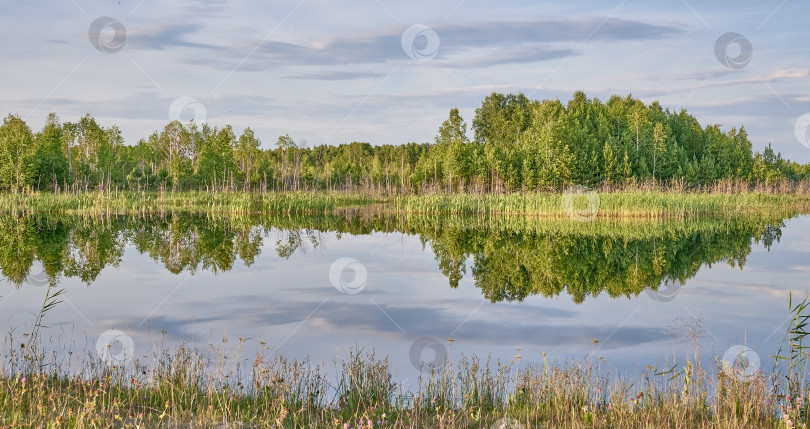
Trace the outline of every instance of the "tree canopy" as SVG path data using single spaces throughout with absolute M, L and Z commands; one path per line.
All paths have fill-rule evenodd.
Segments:
M 744 126 L 724 131 L 716 123 L 703 126 L 685 110 L 671 112 L 655 102 L 648 105 L 631 96 L 611 96 L 606 103 L 577 91 L 566 104 L 558 100 L 530 100 L 523 94 L 492 94 L 484 99 L 471 123 L 472 139 L 467 136 L 467 124 L 456 108 L 450 109 L 448 119 L 440 125 L 433 143 L 406 143 L 398 145 L 374 145 L 363 142 L 307 147 L 288 135 L 280 136 L 274 147 L 264 147 L 249 127 L 239 134 L 232 127 L 174 121 L 133 145 L 126 145 L 117 126 L 103 127 L 89 113 L 76 122 L 61 123 L 55 114 L 50 114 L 43 129 L 35 134 L 19 116 L 9 115 L 0 127 L 0 191 L 17 192 L 27 189 L 50 190 L 243 190 L 254 191 L 383 189 L 390 192 L 452 191 L 505 192 L 561 189 L 573 185 L 596 186 L 622 186 L 632 182 L 681 183 L 690 186 L 705 186 L 727 179 L 763 184 L 810 179 L 810 165 L 786 161 L 768 145 L 762 152 L 754 152 Z

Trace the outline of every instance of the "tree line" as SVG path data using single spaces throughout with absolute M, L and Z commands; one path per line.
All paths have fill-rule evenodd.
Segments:
M 678 182 L 691 186 L 706 186 L 727 179 L 746 181 L 753 185 L 810 179 L 810 164 L 799 164 L 782 158 L 769 145 L 761 152 L 755 152 L 743 126 L 724 131 L 716 124 L 703 126 L 683 109 L 674 114 L 655 101 L 648 105 L 632 97 L 612 96 L 606 103 L 577 91 L 566 104 L 558 100 L 529 100 L 524 94 L 490 94 L 476 111 L 471 125 L 472 139 L 467 136 L 468 126 L 455 107 L 438 129 L 434 142 L 376 146 L 363 142 L 311 146 L 283 134 L 271 148 L 264 148 L 250 127 L 238 134 L 232 127 L 174 121 L 133 145 L 125 144 L 118 126 L 103 127 L 89 113 L 76 122 L 61 122 L 55 113 L 50 113 L 42 130 L 35 134 L 20 116 L 8 115 L 0 128 L 0 191 L 15 192 L 29 191 L 194 190 L 221 191 L 372 190 L 392 192 L 458 191 L 477 192 L 506 192 L 563 189 L 571 185 L 616 186 L 645 182 L 667 183 Z

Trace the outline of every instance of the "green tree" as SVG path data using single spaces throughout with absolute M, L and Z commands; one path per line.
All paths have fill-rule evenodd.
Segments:
M 195 155 L 195 148 L 192 142 L 191 134 L 179 121 L 175 120 L 165 126 L 157 141 L 158 145 L 157 149 L 161 154 L 161 165 L 167 170 L 171 180 L 172 187 L 176 188 L 180 186 L 182 181 L 186 181 L 192 171 L 193 159 Z
M 659 151 L 665 151 L 666 149 L 665 142 L 668 136 L 666 132 L 662 123 L 658 122 L 654 125 L 653 138 L 653 168 L 652 173 L 654 180 L 656 176 L 657 155 Z
M 201 150 L 197 159 L 198 163 L 197 170 L 200 183 L 211 187 L 211 189 L 228 189 L 230 183 L 235 169 L 235 164 L 233 160 L 233 147 L 236 140 L 231 126 L 227 125 L 221 129 L 213 128 L 209 127 L 208 124 L 204 124 L 202 131 L 203 140 Z
M 510 94 L 506 95 L 493 93 L 485 99 L 480 108 L 476 109 L 476 115 L 473 122 L 476 143 L 484 146 L 484 152 L 490 172 L 489 180 L 493 191 L 498 191 L 500 186 L 503 182 L 509 187 L 513 189 L 519 186 L 521 182 L 521 169 L 522 163 L 517 150 L 524 132 L 529 128 L 531 114 L 530 109 L 531 103 L 524 94 Z
M 647 109 L 640 101 L 636 100 L 632 107 L 631 113 L 631 121 L 635 135 L 635 148 L 636 166 L 640 171 L 641 154 L 643 129 L 649 122 L 647 115 Z
M 13 191 L 15 193 L 21 191 L 30 184 L 33 176 L 33 159 L 36 149 L 33 135 L 29 127 L 18 115 L 8 115 L 0 128 L 0 188 Z
M 454 180 L 459 181 L 466 181 L 471 170 L 471 163 L 469 159 L 469 142 L 466 135 L 466 125 L 457 108 L 450 109 L 449 117 L 441 126 L 435 139 L 436 143 L 439 147 L 442 154 L 443 171 L 447 177 L 447 183 L 449 188 L 453 188 Z
M 610 184 L 614 183 L 620 173 L 618 170 L 618 164 L 612 148 L 610 144 L 607 141 L 604 145 L 602 156 L 603 158 L 603 183 Z
M 255 165 L 259 162 L 260 146 L 260 142 L 255 136 L 254 132 L 250 128 L 246 128 L 238 139 L 234 155 L 240 171 L 243 176 L 243 189 L 249 190 L 252 183 L 259 178 L 255 177 L 257 170 Z
M 67 156 L 67 149 L 63 137 L 63 129 L 55 113 L 49 113 L 44 129 L 35 136 L 36 150 L 33 160 L 33 181 L 38 187 L 43 187 L 50 190 L 54 190 L 67 183 L 69 175 L 69 166 Z
M 627 151 L 625 151 L 624 154 L 623 161 L 622 159 L 621 176 L 625 182 L 629 181 L 632 177 L 632 168 Z

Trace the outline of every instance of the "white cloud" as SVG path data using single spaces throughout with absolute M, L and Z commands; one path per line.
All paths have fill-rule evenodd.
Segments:
M 49 109 L 66 118 L 87 112 L 121 126 L 130 144 L 151 133 L 173 99 L 185 95 L 205 102 L 213 121 L 240 121 L 239 126 L 253 126 L 264 141 L 273 141 L 280 131 L 327 143 L 355 140 L 382 144 L 432 140 L 440 118 L 452 107 L 461 107 L 469 123 L 475 106 L 491 91 L 525 91 L 537 98 L 564 98 L 579 89 L 602 99 L 631 92 L 647 101 L 658 99 L 669 109 L 686 108 L 705 123 L 719 117 L 754 118 L 747 128 L 757 149 L 772 140 L 776 149 L 789 154 L 795 147 L 790 126 L 799 112 L 810 110 L 806 81 L 810 72 L 799 59 L 808 57 L 805 41 L 810 33 L 801 19 L 810 11 L 810 5 L 789 2 L 762 24 L 774 9 L 767 5 L 745 5 L 745 14 L 728 15 L 730 4 L 698 6 L 699 18 L 681 4 L 601 6 L 586 2 L 546 5 L 514 0 L 494 3 L 467 1 L 458 7 L 419 0 L 407 4 L 353 0 L 337 4 L 285 0 L 274 2 L 249 1 L 105 2 L 100 0 L 48 1 L 37 7 L 22 4 L 6 5 L 0 24 L 0 36 L 11 42 L 0 45 L 2 93 L 0 110 L 26 115 L 33 110 L 30 125 L 40 128 Z M 732 30 L 747 35 L 754 45 L 754 58 L 744 70 L 728 70 L 714 58 L 713 44 L 721 33 Z M 439 55 L 432 61 L 414 63 L 401 49 L 401 35 L 406 27 L 419 23 L 434 29 L 440 38 Z M 127 26 L 127 44 L 116 54 L 99 53 L 88 41 L 88 26 L 98 16 L 112 16 Z M 810 161 L 810 152 L 797 153 L 799 161 Z

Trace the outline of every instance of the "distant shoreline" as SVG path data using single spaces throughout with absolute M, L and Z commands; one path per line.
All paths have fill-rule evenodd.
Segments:
M 536 216 L 585 222 L 597 219 L 678 219 L 703 216 L 725 217 L 767 215 L 791 216 L 810 212 L 810 185 L 804 183 L 791 188 L 749 189 L 719 186 L 700 191 L 629 188 L 621 190 L 593 190 L 575 186 L 562 192 L 535 192 L 500 194 L 436 193 L 416 195 L 350 191 L 321 192 L 217 192 L 213 193 L 194 191 L 170 192 L 144 192 L 128 191 L 65 193 L 30 192 L 0 194 L 0 213 L 54 213 L 88 215 L 136 215 L 164 213 L 240 216 L 267 214 L 331 214 L 342 210 L 374 207 L 385 212 L 403 214 L 479 216 Z

